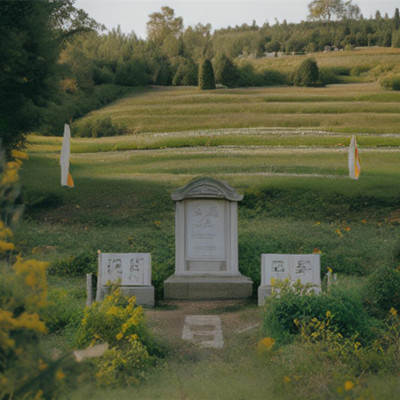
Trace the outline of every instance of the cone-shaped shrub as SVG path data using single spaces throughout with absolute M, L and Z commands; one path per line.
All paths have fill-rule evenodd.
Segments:
M 316 61 L 312 58 L 308 58 L 302 62 L 298 70 L 296 71 L 294 79 L 294 84 L 297 86 L 314 86 L 318 85 L 319 81 L 319 69 Z
M 217 58 L 215 68 L 215 74 L 216 82 L 220 83 L 228 87 L 234 87 L 238 85 L 239 75 L 237 67 L 234 64 L 227 56 L 223 54 L 223 55 Z
M 202 91 L 203 90 L 215 89 L 215 81 L 213 68 L 211 63 L 209 59 L 205 59 L 200 63 L 199 70 L 199 75 L 198 79 L 199 87 Z

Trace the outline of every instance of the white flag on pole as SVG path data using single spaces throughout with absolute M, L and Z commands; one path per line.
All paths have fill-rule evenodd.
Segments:
M 70 132 L 70 128 L 68 124 L 64 124 L 64 132 L 62 145 L 60 161 L 61 169 L 61 185 L 63 186 L 74 187 L 74 183 L 72 177 L 69 172 L 69 168 L 70 146 L 70 140 L 71 136 Z
M 357 180 L 359 178 L 361 170 L 360 159 L 355 136 L 352 136 L 351 142 L 349 148 L 348 160 L 349 174 L 350 178 L 353 179 Z

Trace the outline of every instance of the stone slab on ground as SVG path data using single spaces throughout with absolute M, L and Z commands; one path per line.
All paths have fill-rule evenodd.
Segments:
M 206 348 L 222 348 L 224 344 L 221 319 L 219 316 L 211 315 L 191 315 L 185 317 L 182 335 L 182 339 L 193 341 L 200 344 L 201 347 Z

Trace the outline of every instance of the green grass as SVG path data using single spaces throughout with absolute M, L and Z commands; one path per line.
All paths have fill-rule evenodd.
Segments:
M 397 103 L 400 99 L 400 93 L 385 91 L 376 83 L 364 83 L 360 84 L 330 85 L 324 88 L 273 87 L 263 88 L 221 89 L 213 91 L 200 91 L 195 88 L 186 87 L 174 88 L 150 88 L 128 96 L 75 122 L 74 127 L 81 129 L 88 122 L 103 118 L 110 117 L 115 124 L 122 126 L 127 131 L 135 134 L 207 130 L 232 128 L 236 129 L 261 127 L 268 128 L 281 127 L 303 129 L 323 129 L 331 131 L 347 133 L 399 133 L 400 115 Z M 133 139 L 142 143 L 137 147 L 153 144 L 139 139 Z

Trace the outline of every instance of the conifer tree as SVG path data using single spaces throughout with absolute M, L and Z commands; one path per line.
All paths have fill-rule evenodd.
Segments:
M 395 30 L 399 30 L 400 26 L 400 16 L 399 9 L 397 8 L 395 9 L 394 20 L 394 28 Z
M 215 81 L 213 68 L 211 63 L 209 59 L 205 59 L 200 63 L 199 70 L 199 74 L 198 81 L 199 87 L 202 91 L 203 90 L 215 89 Z
M 220 83 L 228 87 L 235 87 L 238 83 L 239 75 L 238 71 L 236 67 L 230 58 L 229 58 L 224 54 L 217 58 L 215 68 L 215 78 L 216 82 Z

